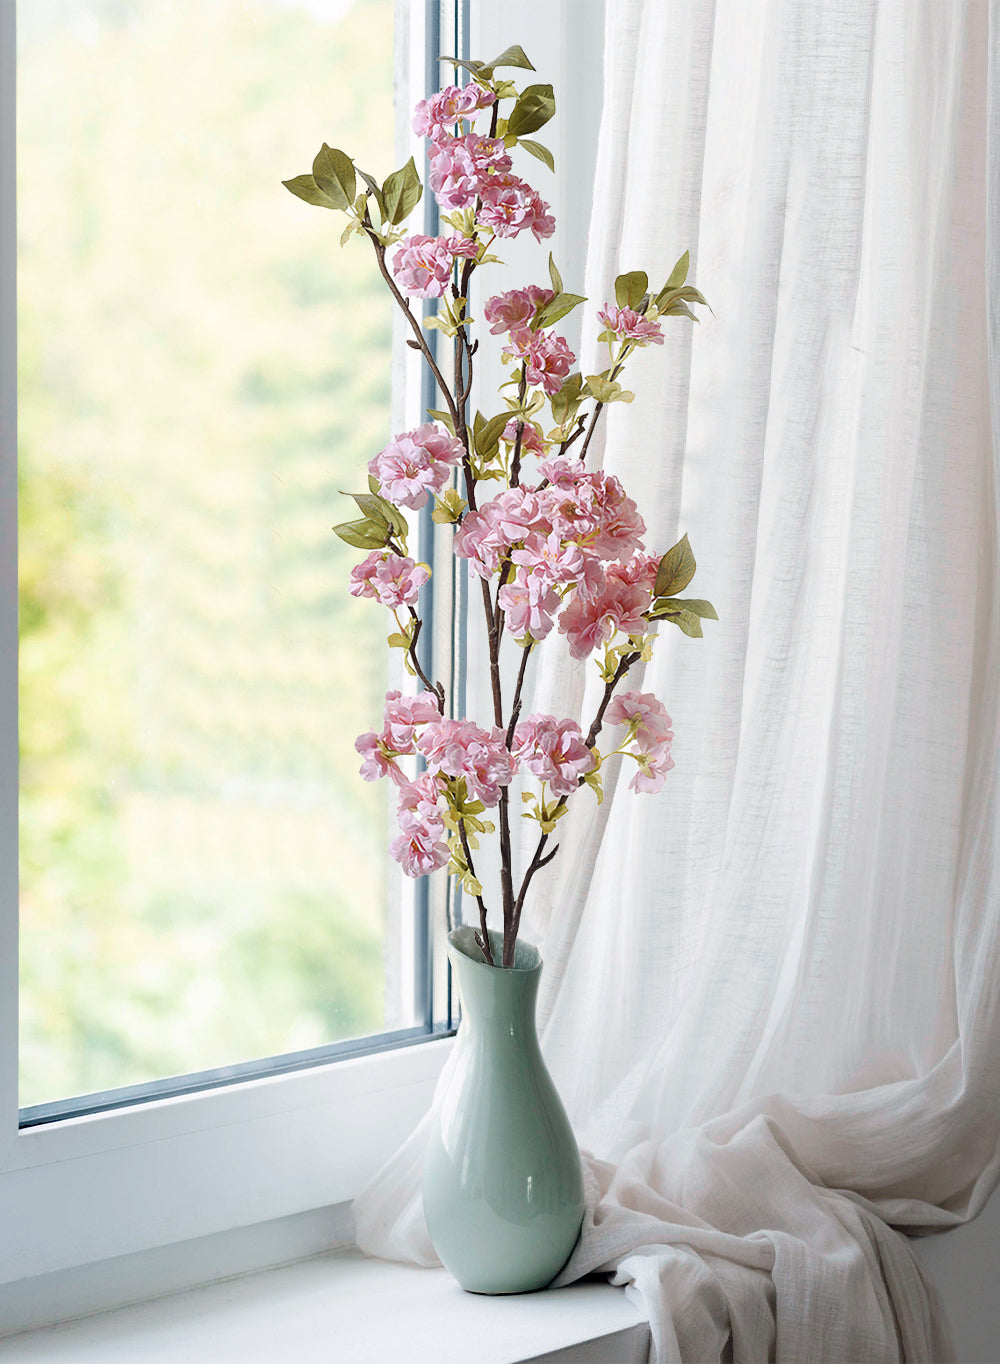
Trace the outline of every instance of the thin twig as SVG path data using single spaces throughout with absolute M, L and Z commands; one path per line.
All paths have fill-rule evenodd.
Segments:
M 475 898 L 478 905 L 480 917 L 480 934 L 476 934 L 476 939 L 490 966 L 495 965 L 492 954 L 487 925 L 487 911 L 481 894 L 477 894 Z M 471 850 L 468 839 L 464 819 L 460 818 L 458 822 L 459 834 L 470 875 L 477 880 L 475 873 Z
M 413 631 L 407 651 L 416 674 L 427 690 L 431 691 L 437 697 L 440 713 L 444 716 L 445 706 L 445 692 L 442 683 L 432 683 L 425 673 L 419 662 L 416 649 L 417 641 L 424 623 L 413 607 L 409 606 L 410 616 L 414 623 Z

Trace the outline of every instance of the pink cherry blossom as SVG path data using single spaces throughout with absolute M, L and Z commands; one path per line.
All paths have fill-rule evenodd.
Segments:
M 577 590 L 559 618 L 559 630 L 568 636 L 572 657 L 585 658 L 593 649 L 609 641 L 618 632 L 628 635 L 643 633 L 647 627 L 643 612 L 648 609 L 650 598 L 649 592 L 637 585 L 626 583 L 615 577 L 607 576 L 604 587 L 591 595 L 583 595 Z
M 534 286 L 528 288 L 511 290 L 491 298 L 484 305 L 484 317 L 490 324 L 490 332 L 495 335 L 505 332 L 528 329 L 539 308 L 551 301 L 554 296 L 553 290 Z
M 545 578 L 521 569 L 511 581 L 498 590 L 498 605 L 506 614 L 507 626 L 515 637 L 519 639 L 527 635 L 537 641 L 544 639 L 550 632 L 554 624 L 553 615 L 560 607 L 560 597 Z
M 652 594 L 659 567 L 660 560 L 657 556 L 638 553 L 624 563 L 616 564 L 608 570 L 623 581 L 640 585 Z
M 415 564 L 413 560 L 384 550 L 375 550 L 359 565 L 352 567 L 350 593 L 356 597 L 371 597 L 390 610 L 417 603 L 419 589 L 430 577 L 430 570 L 424 564 Z
M 530 572 L 533 577 L 537 577 L 549 584 L 575 582 L 584 574 L 584 556 L 578 545 L 563 542 L 554 531 L 546 535 L 533 531 L 525 539 L 521 547 L 512 551 L 511 560 Z
M 473 259 L 478 256 L 480 245 L 476 239 L 462 236 L 456 234 L 446 238 L 447 248 L 453 257 L 460 258 Z
M 454 777 L 464 777 L 470 795 L 482 801 L 485 806 L 494 806 L 498 803 L 501 789 L 513 780 L 516 764 L 506 746 L 503 730 L 497 727 L 487 731 L 467 720 L 442 719 L 427 726 L 417 742 L 418 749 L 425 755 L 429 769 Z
M 671 726 L 672 722 L 663 705 L 654 694 L 629 691 L 618 694 L 611 702 L 605 714 L 606 723 L 614 725 L 619 724 L 627 725 L 637 721 L 636 741 L 642 749 L 651 749 L 663 743 L 669 743 L 674 738 Z
M 548 532 L 551 528 L 545 516 L 542 505 L 532 489 L 525 486 L 506 490 L 484 504 L 475 512 L 467 513 L 454 541 L 454 551 L 458 557 L 468 559 L 474 571 L 486 578 L 496 572 L 513 545 L 522 541 L 533 531 Z
M 523 427 L 521 445 L 522 454 L 530 454 L 540 456 L 546 452 L 547 446 L 537 426 L 530 422 L 524 422 Z M 507 424 L 501 435 L 501 439 L 510 446 L 515 445 L 517 433 L 517 420 L 512 418 Z
M 479 221 L 492 229 L 501 238 L 515 237 L 525 230 L 530 230 L 538 241 L 551 236 L 555 229 L 555 220 L 548 213 L 549 207 L 531 187 L 511 174 L 501 173 L 490 178 L 481 188 L 482 205 L 479 214 Z
M 496 102 L 496 94 L 473 82 L 463 87 L 449 86 L 427 99 L 421 101 L 416 105 L 412 122 L 413 131 L 418 136 L 432 137 L 441 129 L 452 126 L 461 119 L 470 120 L 481 110 Z
M 359 736 L 355 741 L 355 748 L 364 759 L 359 772 L 365 781 L 376 781 L 388 775 L 399 787 L 406 783 L 406 777 L 394 759 L 394 754 L 387 746 L 384 736 L 374 732 L 369 732 Z
M 424 506 L 430 493 L 439 493 L 448 480 L 449 468 L 460 463 L 464 454 L 462 443 L 443 428 L 433 423 L 426 423 L 414 430 L 397 435 L 381 453 L 368 462 L 368 470 L 379 482 L 383 495 L 394 504 L 416 510 Z
M 514 752 L 518 759 L 540 780 L 549 782 L 553 793 L 559 796 L 568 796 L 576 790 L 581 777 L 593 769 L 595 763 L 593 755 L 586 745 L 579 725 L 573 720 L 558 721 L 554 715 L 536 713 L 529 716 L 517 726 L 514 735 Z
M 390 844 L 391 855 L 401 864 L 405 873 L 413 878 L 424 876 L 443 866 L 448 862 L 450 855 L 447 844 L 440 839 L 441 830 L 432 823 L 428 823 L 415 811 L 404 809 L 398 814 L 398 822 L 402 832 Z
M 408 811 L 417 815 L 429 831 L 434 830 L 443 834 L 444 826 L 443 812 L 440 807 L 440 801 L 443 794 L 443 781 L 436 773 L 426 772 L 399 789 L 398 812 Z
M 452 210 L 461 209 L 474 202 L 495 176 L 506 176 L 512 165 L 502 140 L 470 134 L 463 137 L 437 136 L 429 148 L 430 163 L 429 186 L 440 206 Z
M 660 325 L 655 319 L 649 319 L 630 308 L 620 308 L 607 305 L 598 311 L 598 318 L 610 332 L 639 346 L 650 344 L 663 344 L 664 339 Z
M 393 259 L 392 270 L 400 290 L 409 297 L 427 298 L 443 296 L 451 279 L 453 258 L 446 239 L 418 234 L 405 236 Z
M 640 766 L 634 774 L 629 784 L 631 790 L 640 793 L 655 793 L 662 789 L 666 773 L 676 766 L 668 750 L 660 748 L 648 755 L 646 769 Z
M 396 753 L 411 754 L 415 752 L 415 735 L 418 728 L 441 718 L 438 699 L 433 692 L 426 690 L 415 696 L 404 696 L 397 690 L 387 692 L 385 702 L 383 739 Z

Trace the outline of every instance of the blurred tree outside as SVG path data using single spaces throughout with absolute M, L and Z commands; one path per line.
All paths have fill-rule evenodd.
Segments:
M 347 594 L 354 555 L 329 529 L 346 515 L 338 490 L 365 487 L 365 463 L 388 439 L 390 312 L 376 271 L 359 240 L 339 248 L 340 219 L 303 206 L 279 182 L 306 169 L 324 137 L 382 176 L 392 168 L 392 0 L 379 0 L 35 0 L 20 27 L 18 120 L 21 689 L 21 1099 L 22 1105 L 293 1050 L 381 1029 L 384 1023 L 385 818 L 381 791 L 361 783 L 353 736 L 377 723 L 385 684 L 384 622 L 378 609 Z

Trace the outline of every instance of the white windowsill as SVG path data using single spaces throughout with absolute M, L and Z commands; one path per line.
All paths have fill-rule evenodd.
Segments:
M 366 1259 L 356 1252 L 327 1255 L 2 1340 L 0 1358 L 13 1364 L 248 1364 L 396 1364 L 439 1364 L 443 1361 L 471 1360 L 481 1364 L 637 1364 L 647 1359 L 649 1328 L 623 1291 L 597 1279 L 554 1291 L 498 1298 L 465 1294 L 444 1270 L 427 1270 Z

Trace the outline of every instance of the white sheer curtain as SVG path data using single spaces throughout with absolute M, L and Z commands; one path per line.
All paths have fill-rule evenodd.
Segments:
M 667 637 L 636 684 L 661 696 L 674 719 L 676 767 L 660 797 L 636 797 L 609 779 L 606 804 L 579 801 L 526 927 L 546 959 L 541 1008 L 545 1053 L 590 1161 L 591 1211 L 565 1279 L 600 1268 L 630 1286 L 651 1316 L 657 1360 L 916 1360 L 949 1358 L 947 1336 L 902 1230 L 945 1228 L 978 1212 L 1000 1169 L 1000 584 L 997 545 L 1000 421 L 1000 4 L 995 0 L 609 0 L 605 98 L 586 293 L 603 300 L 617 271 L 644 267 L 655 279 L 689 246 L 693 277 L 715 310 L 699 327 L 673 322 L 668 343 L 634 367 L 635 404 L 611 408 L 605 443 L 593 454 L 635 493 L 657 548 L 688 532 L 701 565 L 695 585 L 722 617 L 701 641 Z M 357 1207 L 359 1240 L 368 1250 L 431 1262 L 417 1197 L 420 1134 Z M 533 704 L 568 714 L 592 711 L 597 679 L 564 657 L 541 676 Z

